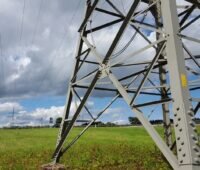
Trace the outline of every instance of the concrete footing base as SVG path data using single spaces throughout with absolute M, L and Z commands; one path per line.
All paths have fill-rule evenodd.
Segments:
M 41 170 L 66 170 L 65 166 L 61 164 L 46 164 L 41 166 Z

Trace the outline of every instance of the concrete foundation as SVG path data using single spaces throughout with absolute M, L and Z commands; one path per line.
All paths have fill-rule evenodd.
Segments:
M 66 170 L 65 166 L 61 164 L 46 164 L 41 166 L 41 170 Z

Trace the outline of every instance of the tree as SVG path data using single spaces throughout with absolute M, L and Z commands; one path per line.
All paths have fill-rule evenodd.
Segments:
M 59 117 L 56 119 L 56 123 L 55 121 L 54 127 L 60 127 L 60 125 L 62 121 L 62 117 Z
M 129 117 L 128 119 L 131 125 L 141 125 L 141 124 L 137 117 Z
M 163 124 L 163 120 L 162 120 L 156 119 L 158 120 L 150 120 L 150 123 L 154 125 L 156 125 Z
M 90 125 L 97 127 L 102 127 L 106 125 L 104 123 L 100 121 L 95 121 L 97 122 L 94 122 Z M 86 126 L 90 123 L 88 122 L 84 123 L 83 122 L 82 126 Z
M 111 122 L 107 122 L 105 125 L 108 127 L 112 127 L 116 126 L 116 124 Z

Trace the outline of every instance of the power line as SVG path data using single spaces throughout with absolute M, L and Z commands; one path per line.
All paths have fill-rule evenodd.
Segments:
M 44 1 L 45 0 L 40 0 L 39 6 L 38 10 L 39 9 L 36 17 L 36 21 L 34 25 L 32 36 L 30 41 L 30 45 L 28 41 L 26 48 L 27 49 L 29 45 L 32 47 L 34 42 L 35 42 L 35 38 L 37 34 L 38 27 L 39 23 L 39 20 L 40 18 L 43 5 L 42 5 Z M 28 77 L 27 80 L 30 80 L 30 77 Z
M 135 39 L 135 37 L 136 37 L 138 32 L 136 30 L 135 33 L 133 35 L 123 48 L 119 51 L 112 55 L 112 59 L 116 58 L 117 57 L 123 53 L 130 45 Z M 147 15 L 147 13 L 145 13 L 142 18 L 140 22 L 142 23 L 142 21 L 143 23 Z
M 5 76 L 4 67 L 3 54 L 2 40 L 2 36 L 0 32 L 0 53 L 1 63 L 1 67 L 2 81 L 2 86 L 5 80 Z
M 69 19 L 69 24 L 67 25 L 72 25 L 72 21 L 73 22 L 75 17 L 76 17 L 78 10 L 81 4 L 81 0 L 78 1 L 80 2 L 78 2 L 75 10 L 70 20 Z M 62 38 L 60 42 L 60 44 L 57 49 L 56 52 L 57 53 L 61 48 L 63 44 L 66 37 L 64 37 L 69 35 L 67 34 L 65 34 Z M 63 29 L 67 32 L 66 28 Z
M 23 31 L 23 29 L 24 25 L 23 27 L 24 23 L 24 19 L 26 4 L 26 0 L 24 0 L 23 3 L 22 17 L 21 20 L 20 32 L 20 36 L 19 40 L 20 44 L 21 42 Z
M 158 107 L 158 105 L 156 105 L 150 112 L 147 117 L 149 120 L 150 118 L 156 110 Z
M 44 0 L 40 0 L 40 2 L 37 18 L 36 16 L 36 21 L 33 33 L 33 36 L 31 42 L 31 46 L 32 46 L 35 40 L 35 39 L 37 32 L 39 21 L 39 17 L 40 19 L 41 12 L 43 1 Z
M 126 13 L 126 11 L 124 5 L 123 0 L 120 0 L 122 7 L 123 12 Z
M 69 35 L 65 33 L 68 31 L 64 28 L 65 32 L 64 36 L 61 37 L 61 40 L 59 45 L 55 52 L 55 57 L 50 60 L 50 62 L 49 67 L 46 71 L 43 77 L 43 79 L 42 79 L 40 84 L 39 87 L 40 88 L 44 82 L 44 81 L 46 78 L 49 72 L 49 68 L 51 68 L 52 65 L 54 61 L 57 57 L 58 56 L 58 52 L 59 52 L 63 44 L 65 39 L 67 38 L 65 37 Z M 80 6 L 82 1 L 80 0 L 79 1 L 76 6 L 76 8 L 73 14 L 72 15 L 71 19 L 69 21 L 68 25 L 74 25 L 72 24 L 74 20 L 74 19 L 76 16 L 78 12 L 78 10 Z
M 19 43 L 18 43 L 20 47 L 21 44 L 22 38 L 24 27 L 24 20 L 25 12 L 26 4 L 26 0 L 23 0 L 22 14 L 21 18 L 21 22 L 19 30 Z M 13 93 L 17 92 L 16 91 L 16 80 L 15 78 L 13 83 L 14 85 Z M 17 74 L 17 72 L 16 70 L 14 74 L 18 75 Z
M 92 13 L 91 18 L 91 20 L 89 20 L 90 32 L 91 36 L 91 40 L 94 47 L 96 46 L 95 43 L 95 42 L 92 30 L 92 23 L 94 19 L 98 16 L 97 12 L 94 16 Z M 105 0 L 101 5 L 102 8 L 103 6 L 106 2 Z M 104 37 L 103 37 L 97 42 L 99 43 Z M 101 2 L 102 2 L 102 1 L 101 0 Z

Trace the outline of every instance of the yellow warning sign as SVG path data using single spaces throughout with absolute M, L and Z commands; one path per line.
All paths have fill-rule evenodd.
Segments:
M 182 87 L 187 87 L 187 78 L 185 74 L 181 74 L 181 79 Z

